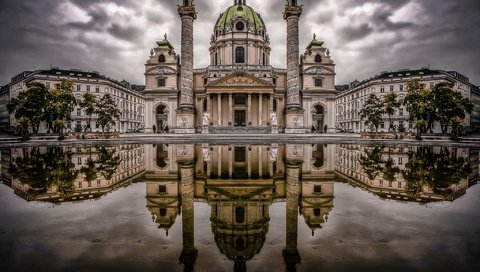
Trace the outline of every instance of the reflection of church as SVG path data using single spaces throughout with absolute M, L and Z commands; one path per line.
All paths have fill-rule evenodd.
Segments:
M 287 69 L 277 69 L 270 65 L 271 50 L 269 36 L 263 19 L 254 9 L 246 4 L 246 0 L 237 0 L 219 16 L 211 36 L 210 50 L 210 66 L 200 69 L 193 69 L 193 23 L 197 15 L 192 0 L 185 0 L 178 10 L 182 22 L 181 55 L 177 54 L 167 38 L 157 42 L 157 47 L 152 50 L 145 68 L 146 87 L 145 91 L 146 109 L 146 121 L 145 128 L 147 133 L 165 131 L 168 125 L 169 132 L 184 133 L 242 133 L 276 133 L 284 131 L 288 133 L 323 132 L 334 132 L 335 66 L 328 49 L 323 46 L 323 42 L 314 38 L 300 57 L 299 47 L 299 19 L 303 9 L 296 1 L 288 0 L 285 8 L 284 17 L 287 22 Z
M 211 226 L 215 241 L 220 251 L 234 263 L 235 271 L 246 271 L 246 263 L 261 251 L 269 226 L 269 208 L 274 201 L 286 201 L 286 241 L 284 256 L 287 266 L 294 267 L 300 260 L 296 245 L 298 214 L 302 215 L 306 223 L 313 231 L 319 228 L 328 219 L 328 214 L 333 207 L 334 170 L 335 164 L 333 160 L 334 146 L 314 145 L 232 145 L 214 146 L 205 144 L 196 146 L 190 145 L 150 145 L 146 147 L 146 167 L 147 206 L 159 228 L 168 231 L 180 213 L 182 218 L 184 250 L 181 259 L 187 269 L 192 267 L 197 254 L 194 245 L 193 201 L 205 201 L 211 206 Z

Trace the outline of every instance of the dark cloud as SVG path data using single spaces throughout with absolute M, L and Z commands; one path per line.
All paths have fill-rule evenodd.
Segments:
M 3 42 L 0 46 L 0 84 L 7 83 L 10 78 L 21 71 L 47 67 L 51 65 L 67 68 L 78 68 L 88 70 L 97 70 L 116 79 L 126 79 L 138 84 L 143 83 L 143 68 L 151 47 L 166 33 L 180 54 L 180 20 L 177 13 L 177 5 L 182 1 L 160 0 L 57 0 L 28 1 L 1 0 L 0 5 L 0 38 Z M 314 32 L 331 50 L 332 56 L 337 64 L 337 83 L 347 83 L 355 78 L 364 79 L 386 70 L 427 66 L 457 70 L 469 77 L 473 82 L 480 83 L 480 66 L 476 62 L 480 57 L 480 0 L 441 1 L 429 0 L 299 0 L 305 9 L 300 22 L 300 34 L 301 50 L 310 42 Z M 272 54 L 272 64 L 280 68 L 285 67 L 286 25 L 282 14 L 286 0 L 246 0 L 248 4 L 261 14 L 267 26 L 271 40 Z M 195 67 L 207 66 L 209 62 L 208 54 L 209 38 L 217 18 L 234 0 L 209 1 L 205 0 L 195 0 L 198 16 L 195 25 Z

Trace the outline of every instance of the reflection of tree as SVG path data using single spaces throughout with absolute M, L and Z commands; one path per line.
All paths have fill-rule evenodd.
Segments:
M 96 178 L 98 173 L 99 173 L 103 176 L 108 180 L 110 180 L 116 172 L 121 161 L 120 156 L 116 154 L 115 149 L 109 149 L 105 147 L 100 147 L 102 148 L 97 148 L 98 152 L 98 159 L 94 161 L 91 156 L 87 161 L 85 166 L 81 168 L 80 173 L 84 174 L 85 180 L 89 182 L 94 180 Z
M 367 175 L 370 180 L 376 178 L 381 171 L 382 169 L 381 163 L 383 162 L 382 159 L 382 148 L 380 147 L 374 147 L 373 149 L 369 149 L 365 150 L 365 155 L 362 155 L 360 159 L 359 160 L 360 165 L 362 166 L 364 171 Z
M 383 148 L 376 147 L 371 149 L 366 150 L 364 155 L 360 158 L 359 162 L 369 179 L 375 179 L 381 172 L 384 179 L 391 184 L 396 179 L 396 175 L 401 173 L 406 183 L 406 191 L 408 195 L 414 197 L 419 196 L 424 187 L 429 187 L 435 194 L 446 195 L 452 193 L 450 187 L 468 176 L 471 171 L 467 161 L 462 157 L 457 157 L 456 149 L 450 149 L 446 147 L 441 148 L 439 152 L 434 152 L 433 147 L 417 147 L 416 152 L 410 152 L 408 155 L 408 163 L 405 164 L 405 169 L 401 170 L 394 165 L 394 161 L 390 157 L 386 160 L 382 160 L 382 152 Z
M 419 147 L 415 153 L 411 152 L 409 155 L 409 162 L 405 165 L 405 169 L 402 174 L 407 183 L 407 192 L 409 195 L 416 196 L 421 192 L 423 186 L 428 186 L 436 193 L 443 195 L 447 195 L 451 193 L 451 189 L 448 188 L 452 185 L 459 183 L 462 179 L 467 177 L 471 171 L 470 167 L 463 157 L 458 158 L 454 148 L 452 152 L 446 147 L 441 148 L 441 150 L 439 154 L 434 153 L 432 147 Z
M 71 160 L 71 152 L 64 152 L 62 148 L 56 147 L 48 148 L 46 153 L 42 153 L 38 147 L 32 148 L 30 152 L 26 151 L 24 152 L 23 157 L 16 159 L 11 168 L 12 176 L 19 179 L 22 184 L 30 185 L 31 189 L 29 193 L 36 194 L 41 194 L 46 192 L 48 188 L 54 185 L 57 186 L 60 193 L 65 196 L 70 196 L 74 190 L 74 181 L 79 174 Z

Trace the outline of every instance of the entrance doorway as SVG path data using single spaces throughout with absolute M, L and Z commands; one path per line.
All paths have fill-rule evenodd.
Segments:
M 246 111 L 244 110 L 235 110 L 235 118 L 234 122 L 235 126 L 245 126 L 246 124 Z

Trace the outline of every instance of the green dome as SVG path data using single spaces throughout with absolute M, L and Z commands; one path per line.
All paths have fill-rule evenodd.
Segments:
M 216 23 L 216 30 L 221 30 L 224 32 L 230 31 L 234 28 L 233 26 L 237 20 L 244 20 L 247 24 L 246 28 L 250 31 L 256 32 L 260 30 L 264 30 L 265 26 L 264 22 L 259 13 L 255 12 L 255 10 L 249 6 L 240 4 L 235 4 L 222 13 Z

